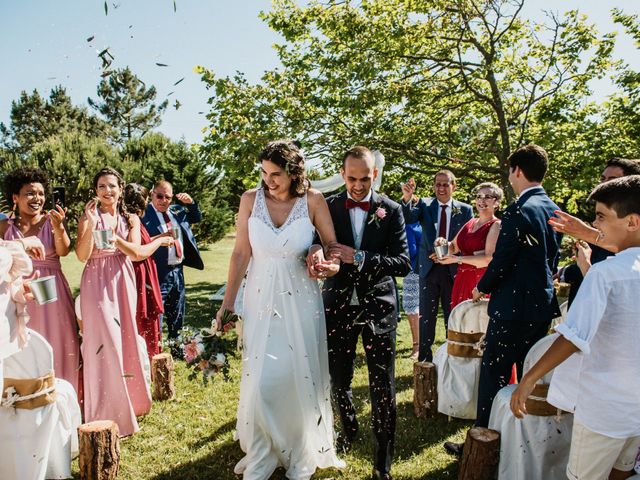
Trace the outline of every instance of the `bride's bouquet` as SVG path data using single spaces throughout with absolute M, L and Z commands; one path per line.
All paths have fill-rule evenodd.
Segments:
M 234 328 L 239 316 L 225 309 L 222 318 L 220 331 L 216 327 L 215 318 L 211 328 L 205 328 L 198 330 L 188 327 L 183 328 L 181 332 L 181 348 L 187 365 L 191 370 L 189 377 L 191 381 L 202 374 L 202 379 L 205 386 L 215 374 L 222 373 L 225 379 L 228 379 L 229 369 L 229 356 L 235 353 L 235 342 L 225 337 L 226 333 Z

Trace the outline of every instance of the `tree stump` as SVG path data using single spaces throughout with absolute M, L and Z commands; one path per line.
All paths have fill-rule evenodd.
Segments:
M 474 427 L 468 431 L 464 446 L 459 468 L 458 480 L 490 480 L 496 478 L 500 452 L 500 435 L 497 431 L 481 427 Z
M 175 395 L 174 374 L 174 370 L 173 359 L 170 353 L 162 353 L 155 355 L 152 359 L 153 400 L 168 400 L 173 399 Z
M 415 362 L 413 367 L 414 377 L 414 414 L 419 418 L 430 418 L 435 416 L 437 412 L 437 374 L 435 365 L 430 362 Z
M 111 480 L 116 478 L 118 473 L 120 456 L 119 439 L 119 430 L 117 424 L 112 421 L 108 420 L 106 421 L 96 421 L 84 424 L 78 428 L 79 438 L 79 468 L 81 480 Z

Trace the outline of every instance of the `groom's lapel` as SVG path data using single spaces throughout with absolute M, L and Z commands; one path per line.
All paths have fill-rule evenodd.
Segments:
M 337 210 L 337 216 L 335 224 L 336 230 L 340 229 L 342 237 L 348 239 L 348 245 L 354 247 L 355 245 L 355 240 L 353 236 L 353 231 L 349 212 L 346 207 L 346 203 L 347 195 L 344 191 L 337 200 L 338 201 Z

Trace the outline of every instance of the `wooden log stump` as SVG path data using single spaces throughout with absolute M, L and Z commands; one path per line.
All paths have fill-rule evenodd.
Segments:
M 431 418 L 435 416 L 437 412 L 437 374 L 435 365 L 430 362 L 415 362 L 413 367 L 414 377 L 414 414 L 419 418 Z
M 175 376 L 174 371 L 173 359 L 170 353 L 160 353 L 152 357 L 153 400 L 170 400 L 174 398 L 175 394 L 175 387 L 174 380 Z
M 499 462 L 500 448 L 500 433 L 491 429 L 480 427 L 474 427 L 468 431 L 464 446 L 459 468 L 458 480 L 491 480 L 497 477 L 497 471 Z
M 119 430 L 117 424 L 110 420 L 105 421 L 96 421 L 84 424 L 78 428 L 79 438 L 79 468 L 81 480 L 111 480 L 116 478 L 118 473 L 120 456 L 119 439 Z

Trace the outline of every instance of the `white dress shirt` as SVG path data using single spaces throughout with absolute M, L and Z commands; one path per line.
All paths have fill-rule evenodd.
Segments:
M 184 245 L 181 231 L 180 229 L 179 238 L 174 240 L 177 242 L 180 242 L 182 249 L 183 256 L 178 257 L 175 245 L 170 247 L 167 247 L 168 251 L 168 265 L 177 265 L 183 262 L 184 254 Z M 169 229 L 168 229 L 164 219 L 163 213 L 158 211 L 152 203 L 152 205 L 155 211 L 159 220 L 160 226 L 160 230 L 164 232 L 169 232 Z M 173 225 L 179 225 L 174 215 L 173 215 L 168 208 L 166 212 Z
M 614 438 L 627 438 L 640 435 L 640 315 L 638 307 L 640 292 L 640 246 L 627 249 L 592 266 L 588 272 L 568 313 L 566 321 L 554 329 L 580 349 L 554 370 L 548 397 L 548 402 L 565 411 L 574 411 L 575 419 L 591 431 Z
M 447 205 L 448 208 L 445 210 L 447 222 L 446 227 L 446 234 L 445 238 L 449 240 L 449 235 L 451 227 L 452 208 L 453 200 L 451 197 L 447 203 L 442 203 L 439 201 L 437 201 L 438 205 L 438 210 L 436 222 L 435 226 L 436 230 L 436 236 L 439 232 L 441 213 L 443 205 Z
M 351 221 L 352 229 L 355 234 L 354 238 L 355 244 L 355 248 L 359 250 L 361 242 L 365 224 L 367 213 L 369 213 L 358 207 L 349 209 L 349 213 Z M 372 197 L 372 190 L 370 190 L 366 197 L 358 202 L 370 202 Z M 356 200 L 352 198 L 350 194 L 347 191 L 347 198 L 356 201 Z

